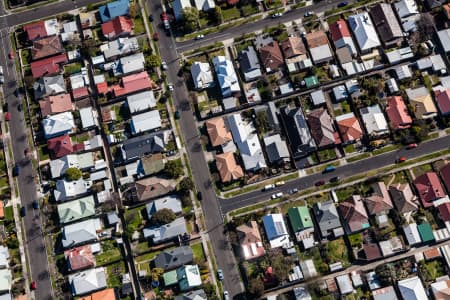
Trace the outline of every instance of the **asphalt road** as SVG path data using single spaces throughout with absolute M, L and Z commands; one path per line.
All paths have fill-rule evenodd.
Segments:
M 445 137 L 429 141 L 419 144 L 417 148 L 407 150 L 404 148 L 376 156 L 337 167 L 335 171 L 325 174 L 317 173 L 312 175 L 299 178 L 288 182 L 282 186 L 266 192 L 259 190 L 241 195 L 228 199 L 219 199 L 219 205 L 224 213 L 246 206 L 264 201 L 269 200 L 272 194 L 279 192 L 288 193 L 289 190 L 296 188 L 300 190 L 308 188 L 314 185 L 318 180 L 323 180 L 327 183 L 331 177 L 339 176 L 341 179 L 393 164 L 397 158 L 403 156 L 407 158 L 414 158 L 449 148 L 450 144 L 450 135 Z

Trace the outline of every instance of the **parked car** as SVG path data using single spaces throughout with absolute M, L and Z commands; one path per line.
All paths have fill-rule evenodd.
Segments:
M 5 115 L 5 119 L 6 121 L 10 121 L 11 117 L 10 112 L 6 112 Z
M 30 286 L 31 290 L 36 290 L 37 286 L 36 281 L 32 281 L 32 282 Z
M 24 149 L 24 155 L 27 156 L 28 155 L 30 151 L 28 147 Z
M 20 210 L 20 215 L 21 217 L 25 217 L 26 215 L 26 209 L 23 205 Z
M 39 204 L 38 200 L 34 199 L 36 200 L 33 200 L 32 205 L 33 209 L 39 209 Z
M 406 148 L 407 149 L 412 149 L 417 147 L 419 146 L 415 143 L 413 143 L 409 144 Z
M 271 18 L 278 18 L 282 16 L 283 14 L 280 12 L 274 14 L 273 15 L 272 13 Z
M 325 184 L 325 181 L 324 180 L 320 180 L 316 182 L 315 181 L 315 186 L 321 186 Z
M 337 7 L 340 7 L 338 8 L 343 7 L 344 7 L 348 5 L 348 3 L 349 2 L 346 1 L 338 3 Z
M 154 18 L 152 14 L 150 14 L 149 17 L 149 21 L 152 22 L 154 21 Z
M 22 104 L 20 102 L 17 107 L 18 111 L 21 112 L 22 112 L 23 108 Z
M 296 188 L 289 190 L 289 194 L 294 194 L 298 192 L 298 189 Z
M 180 119 L 180 113 L 178 110 L 174 112 L 174 117 L 176 120 Z
M 280 198 L 284 195 L 283 194 L 282 192 L 278 192 L 278 193 L 272 195 L 271 198 L 274 199 Z
M 168 68 L 167 63 L 164 61 L 162 61 L 161 66 L 162 70 L 167 70 Z
M 9 108 L 9 106 L 7 102 L 5 104 L 4 102 L 3 108 L 3 112 L 8 112 Z
M 406 161 L 408 159 L 406 157 L 402 156 L 403 157 L 399 157 L 396 161 L 396 163 L 401 163 Z
M 322 173 L 327 173 L 335 171 L 336 167 L 332 165 L 327 166 L 325 169 L 324 169 Z
M 9 54 L 9 58 L 12 59 L 14 59 L 14 51 L 11 51 Z
M 229 300 L 229 295 L 228 291 L 225 291 L 223 292 L 224 300 Z
M 221 281 L 225 278 L 224 277 L 222 269 L 218 269 L 217 274 L 219 280 Z
M 20 170 L 19 171 L 19 166 L 16 164 L 13 168 L 12 173 L 14 177 L 15 177 L 19 176 Z
M 19 90 L 17 87 L 14 92 L 14 95 L 17 97 L 19 97 Z
M 202 34 L 198 35 L 195 37 L 195 40 L 199 40 L 204 38 L 205 36 Z
M 197 193 L 197 198 L 200 202 L 203 198 L 202 197 L 202 194 L 199 190 Z
M 153 35 L 153 39 L 154 41 L 158 41 L 159 39 L 159 35 L 156 31 Z
M 270 185 L 266 185 L 263 190 L 263 191 L 267 191 L 271 190 L 275 188 L 275 185 L 273 184 L 268 184 Z
M 174 87 L 173 84 L 169 83 L 168 86 L 168 90 L 170 91 L 174 91 Z
M 310 11 L 306 12 L 305 11 L 304 17 L 309 17 L 314 15 L 314 12 Z
M 275 183 L 275 186 L 278 186 L 276 187 L 281 186 L 285 184 L 285 181 L 279 181 Z
M 332 183 L 335 183 L 339 181 L 340 177 L 339 179 L 339 176 L 336 176 L 331 178 L 330 179 L 329 181 Z

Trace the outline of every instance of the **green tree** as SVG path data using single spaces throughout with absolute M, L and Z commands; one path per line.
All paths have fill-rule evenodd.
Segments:
M 175 160 L 170 160 L 166 163 L 164 167 L 164 171 L 169 177 L 173 178 L 177 178 L 181 176 L 184 172 L 181 160 L 177 159 Z
M 289 272 L 290 272 L 292 265 L 293 262 L 291 257 L 284 256 L 280 251 L 274 251 L 269 254 L 269 258 L 273 270 L 273 274 L 277 280 L 280 283 L 288 279 Z
M 215 6 L 215 8 L 211 10 L 211 11 L 210 15 L 212 20 L 217 24 L 221 24 L 223 21 L 222 13 L 221 8 L 220 6 Z
M 258 130 L 262 135 L 270 130 L 270 125 L 267 112 L 263 110 L 261 110 L 256 113 L 255 125 Z
M 257 277 L 256 278 L 252 278 L 249 283 L 249 292 L 256 298 L 258 298 L 262 296 L 264 292 L 264 284 L 261 278 Z
M 185 32 L 191 32 L 195 31 L 199 29 L 199 21 L 198 23 L 199 18 L 199 14 L 198 10 L 194 7 L 187 7 L 189 8 L 184 8 L 182 11 L 182 25 Z
M 189 193 L 194 188 L 194 184 L 190 177 L 186 177 L 181 180 L 179 184 L 179 191 L 185 194 Z
M 151 271 L 151 276 L 153 281 L 158 282 L 160 277 L 164 272 L 165 271 L 161 268 L 152 268 Z
M 155 224 L 167 224 L 175 220 L 176 219 L 176 215 L 175 214 L 172 210 L 167 208 L 163 208 L 154 213 L 151 218 L 151 222 Z
M 155 68 L 160 66 L 161 65 L 161 61 L 159 57 L 157 55 L 153 55 L 153 54 L 146 57 L 146 65 L 149 67 Z
M 73 168 L 68 168 L 65 173 L 65 176 L 66 180 L 71 181 L 79 180 L 82 176 L 82 172 L 78 168 L 72 167 Z
M 92 56 L 90 57 L 96 56 L 97 52 L 97 50 L 96 43 L 94 39 L 85 39 L 83 43 L 81 48 L 81 52 L 82 56 Z

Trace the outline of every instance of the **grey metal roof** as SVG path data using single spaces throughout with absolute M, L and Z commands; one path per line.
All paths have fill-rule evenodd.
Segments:
M 153 243 L 158 244 L 175 238 L 186 233 L 187 233 L 187 229 L 186 224 L 184 217 L 179 217 L 172 222 L 168 224 L 163 225 L 159 227 L 148 228 L 144 228 L 143 232 L 144 238 L 148 239 L 152 239 Z
M 72 295 L 82 295 L 98 290 L 105 288 L 107 287 L 106 278 L 106 274 L 104 268 L 96 268 L 77 273 L 69 276 L 69 282 L 72 288 Z
M 193 254 L 192 249 L 188 246 L 183 246 L 174 249 L 166 250 L 160 253 L 155 257 L 154 262 L 155 267 L 164 269 L 165 271 L 177 268 L 183 265 L 188 264 L 193 261 Z
M 160 131 L 158 132 L 150 133 L 148 134 L 132 138 L 125 141 L 122 146 L 122 151 L 124 160 L 129 161 L 135 159 L 137 159 L 145 154 L 156 153 L 164 151 L 165 143 L 165 135 L 168 131 Z
M 65 84 L 64 77 L 61 75 L 58 75 L 54 76 L 45 76 L 36 81 L 33 85 L 35 99 L 39 99 L 49 95 L 62 93 L 63 92 L 67 92 L 67 90 Z

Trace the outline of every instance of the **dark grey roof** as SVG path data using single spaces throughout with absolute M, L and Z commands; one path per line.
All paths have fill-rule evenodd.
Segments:
M 62 75 L 57 75 L 55 76 L 47 76 L 43 77 L 36 81 L 33 85 L 34 92 L 34 96 L 35 100 L 54 94 L 58 94 L 63 92 L 67 92 L 65 85 L 64 79 Z
M 432 9 L 440 6 L 444 4 L 445 2 L 446 4 L 446 0 L 425 0 L 426 3 L 429 8 Z
M 144 135 L 132 138 L 127 140 L 123 143 L 122 148 L 123 160 L 128 161 L 134 160 L 144 155 L 161 152 L 164 151 L 165 144 L 164 139 L 165 134 L 162 130 L 157 132 L 151 133 Z
M 191 291 L 175 297 L 175 300 L 206 300 L 207 298 L 206 294 L 203 289 L 199 289 L 201 290 L 197 290 Z
M 260 66 L 257 54 L 253 46 L 248 46 L 247 48 L 241 51 L 239 55 L 239 59 L 240 67 L 242 72 L 245 73 L 252 70 L 261 68 L 260 67 Z
M 329 201 L 316 203 L 313 207 L 314 214 L 323 236 L 327 236 L 329 231 L 341 227 L 340 219 L 335 206 L 333 202 L 330 199 Z
M 288 139 L 288 143 L 290 148 L 294 159 L 298 159 L 307 155 L 316 149 L 316 145 L 311 135 L 305 118 L 301 107 L 292 109 L 287 106 L 285 106 L 280 109 L 281 120 L 286 134 Z
M 165 271 L 177 268 L 183 265 L 191 263 L 193 259 L 193 254 L 192 249 L 188 246 L 184 246 L 173 249 L 164 251 L 158 254 L 154 260 L 155 267 L 164 269 Z

